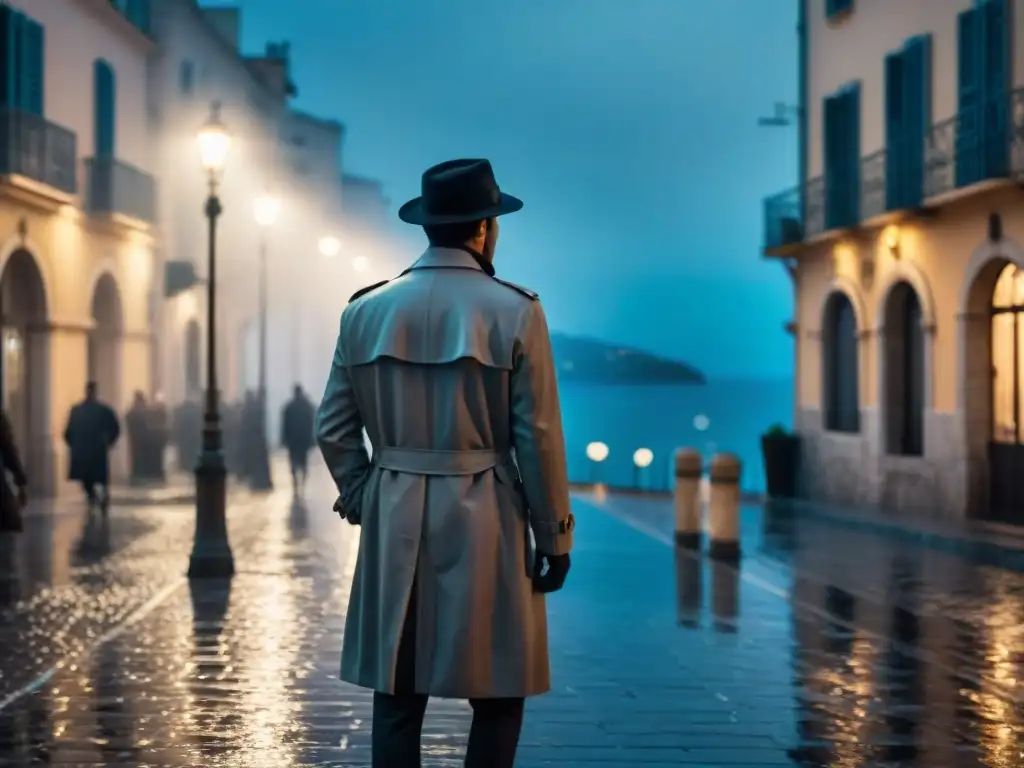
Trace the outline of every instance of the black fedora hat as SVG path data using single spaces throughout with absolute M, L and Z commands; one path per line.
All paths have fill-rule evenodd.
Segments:
M 523 207 L 523 202 L 516 197 L 501 192 L 496 182 L 490 162 L 485 159 L 458 159 L 444 162 L 434 166 L 423 173 L 421 184 L 422 195 L 407 202 L 399 208 L 398 216 L 403 222 L 424 226 L 478 221 L 518 211 Z

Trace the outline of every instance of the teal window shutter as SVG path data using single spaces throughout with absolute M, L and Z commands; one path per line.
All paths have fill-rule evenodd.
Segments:
M 830 18 L 839 14 L 852 11 L 853 4 L 853 0 L 826 0 L 825 6 L 826 8 L 826 17 Z
M 1007 175 L 1009 167 L 1009 127 L 1008 123 L 1009 73 L 1009 28 L 1007 21 L 1006 0 L 990 0 L 975 10 L 981 29 L 980 34 L 976 34 L 976 55 L 980 61 L 982 178 L 995 178 Z
M 925 141 L 930 126 L 931 80 L 931 37 L 926 35 L 913 38 L 906 44 L 904 52 L 904 119 L 901 151 L 903 156 L 904 194 L 900 207 L 916 207 L 921 203 L 924 187 Z
M 3 68 L 0 72 L 0 105 L 7 107 L 17 107 L 20 89 L 17 80 L 19 70 L 17 41 L 20 15 L 9 6 L 0 4 L 0 58 Z
M 111 158 L 115 156 L 116 122 L 116 80 L 114 71 L 108 62 L 98 59 L 94 63 L 94 140 L 95 146 L 94 153 L 96 157 Z
M 980 13 L 976 7 L 961 12 L 958 16 L 958 102 L 955 144 L 955 180 L 958 187 L 973 183 L 980 179 L 980 133 L 981 82 L 980 60 L 978 40 L 980 27 L 978 21 Z
M 837 150 L 836 134 L 837 136 L 838 98 L 830 95 L 823 100 L 823 164 L 825 187 L 825 222 L 827 230 L 837 226 L 838 177 Z
M 844 95 L 846 105 L 844 118 L 845 134 L 844 156 L 846 160 L 846 181 L 847 191 L 846 214 L 846 226 L 852 226 L 860 220 L 860 189 L 861 163 L 860 130 L 860 85 L 856 84 L 848 89 Z
M 146 34 L 150 34 L 150 21 L 151 11 L 150 0 L 127 0 L 125 15 L 130 22 L 141 31 Z
M 19 59 L 21 88 L 19 105 L 24 111 L 38 115 L 44 115 L 44 82 L 45 78 L 44 29 L 40 24 L 26 17 L 22 17 L 20 25 L 20 55 Z
M 904 51 L 889 53 L 885 59 L 884 69 L 885 75 L 885 131 L 886 153 L 885 169 L 886 179 L 886 210 L 894 210 L 902 207 L 902 183 L 904 178 L 902 164 L 903 157 L 904 81 Z

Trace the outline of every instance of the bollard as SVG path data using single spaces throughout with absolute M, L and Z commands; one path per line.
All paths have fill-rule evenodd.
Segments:
M 700 485 L 703 468 L 703 461 L 699 452 L 691 448 L 680 448 L 675 455 L 675 488 L 674 493 L 675 515 L 675 542 L 686 549 L 701 549 L 702 512 L 703 508 L 700 497 Z
M 728 561 L 736 561 L 740 558 L 739 522 L 741 462 L 734 454 L 715 454 L 711 461 L 710 472 L 710 496 L 707 522 L 708 526 L 709 554 L 714 559 Z

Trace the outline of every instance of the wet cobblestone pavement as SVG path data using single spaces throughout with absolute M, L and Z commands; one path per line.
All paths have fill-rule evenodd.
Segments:
M 744 544 L 748 554 L 738 571 L 671 548 L 671 510 L 666 503 L 620 498 L 609 500 L 577 499 L 577 546 L 568 588 L 549 601 L 554 691 L 529 703 L 518 764 L 522 766 L 860 766 L 1024 766 L 1021 690 L 1024 576 L 975 566 L 952 556 L 814 522 L 747 511 Z M 0 614 L 0 765 L 225 766 L 368 766 L 370 695 L 337 681 L 342 628 L 358 533 L 332 515 L 330 494 L 321 485 L 306 506 L 290 504 L 286 494 L 234 505 L 229 518 L 239 572 L 231 583 L 184 581 L 194 519 L 188 506 L 114 510 L 107 530 L 72 514 L 37 518 L 13 554 L 7 541 L 4 598 Z M 458 766 L 470 712 L 463 703 L 434 701 L 425 728 L 425 765 Z

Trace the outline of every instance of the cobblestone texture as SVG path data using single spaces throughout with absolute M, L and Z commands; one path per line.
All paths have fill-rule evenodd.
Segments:
M 1024 576 L 974 566 L 948 555 L 808 521 L 745 512 L 744 559 L 738 571 L 671 548 L 671 510 L 664 501 L 580 498 L 573 570 L 566 590 L 549 600 L 554 691 L 529 703 L 519 760 L 521 766 L 856 766 L 1015 767 L 1023 764 L 1021 675 Z M 84 530 L 76 516 L 54 516 L 44 534 L 31 530 L 22 543 L 22 571 L 21 596 L 8 596 L 0 630 L 0 697 L 11 695 L 55 665 L 60 667 L 32 691 L 0 705 L 0 765 L 235 766 L 368 766 L 370 694 L 337 681 L 343 621 L 359 532 L 334 518 L 326 489 L 318 489 L 308 506 L 289 504 L 283 494 L 233 507 L 230 524 L 239 572 L 231 583 L 183 581 L 193 522 L 190 509 L 115 510 L 109 532 Z M 458 766 L 470 715 L 464 703 L 431 703 L 424 737 L 427 766 Z M 49 567 L 27 567 L 45 552 L 49 541 Z

